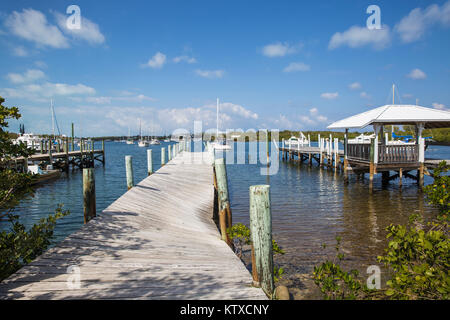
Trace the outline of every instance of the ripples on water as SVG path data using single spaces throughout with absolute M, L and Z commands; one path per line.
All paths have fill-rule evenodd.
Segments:
M 250 164 L 227 164 L 230 197 L 234 223 L 241 222 L 249 225 L 249 186 L 257 184 L 270 184 L 272 216 L 273 220 L 273 236 L 286 252 L 284 256 L 276 256 L 276 262 L 285 268 L 287 278 L 300 274 L 311 273 L 313 266 L 323 261 L 334 257 L 335 236 L 342 236 L 342 246 L 347 258 L 346 262 L 350 267 L 359 269 L 363 273 L 368 265 L 376 264 L 376 256 L 382 254 L 385 243 L 385 227 L 392 223 L 407 223 L 409 214 L 420 211 L 429 216 L 434 210 L 425 203 L 423 195 L 412 180 L 404 179 L 402 188 L 398 188 L 398 180 L 391 181 L 388 185 L 382 187 L 380 174 L 374 180 L 374 190 L 371 195 L 368 191 L 368 179 L 358 180 L 355 176 L 351 176 L 349 185 L 344 185 L 342 175 L 326 169 L 319 169 L 314 162 L 313 167 L 295 162 L 280 162 L 279 171 L 275 176 L 260 176 L 260 165 Z M 37 188 L 34 197 L 23 200 L 15 212 L 21 215 L 21 221 L 29 226 L 51 213 L 58 203 L 64 203 L 65 208 L 71 210 L 71 215 L 58 221 L 55 231 L 54 244 L 80 228 L 83 222 L 82 191 L 82 173 L 78 170 L 67 174 L 63 173 L 62 178 Z M 97 212 L 100 212 L 126 191 L 125 166 L 124 155 L 133 155 L 135 184 L 147 176 L 146 149 L 124 143 L 106 142 L 106 165 L 97 164 L 95 168 Z M 425 157 L 446 159 L 450 158 L 450 147 L 430 146 Z M 152 146 L 154 169 L 160 168 L 160 147 L 169 145 L 165 142 L 161 146 Z M 2 223 L 0 228 L 7 228 L 8 224 Z M 427 176 L 424 183 L 428 183 L 432 180 Z M 328 244 L 324 250 L 322 244 Z

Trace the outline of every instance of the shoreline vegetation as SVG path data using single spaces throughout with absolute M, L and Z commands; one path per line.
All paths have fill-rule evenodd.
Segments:
M 305 130 L 305 131 L 299 130 L 296 131 L 292 130 L 284 130 L 279 132 L 279 141 L 286 140 L 293 136 L 298 136 L 300 131 L 306 136 L 310 135 L 311 141 L 318 141 L 318 135 L 326 138 L 331 134 L 333 137 L 343 141 L 345 132 L 341 131 L 330 131 L 324 130 L 320 131 L 312 130 Z M 439 145 L 450 146 L 450 128 L 442 128 L 438 129 L 425 129 L 422 135 L 425 137 L 431 137 L 432 141 L 427 141 L 428 144 L 433 145 Z M 398 127 L 394 127 L 394 132 L 400 136 L 408 135 L 415 136 L 415 132 L 413 126 L 404 126 L 400 131 Z M 127 138 L 127 136 L 99 136 L 95 137 L 85 137 L 96 141 L 107 140 L 111 140 L 115 141 L 119 140 L 123 140 Z M 258 132 L 255 132 L 255 138 L 249 137 L 248 132 L 243 132 L 236 131 L 236 132 L 227 132 L 228 138 L 232 135 L 244 134 L 246 142 L 251 141 L 258 141 L 259 137 Z M 372 134 L 372 131 L 356 131 L 348 133 L 348 138 L 351 139 L 355 138 L 361 134 Z M 9 133 L 10 140 L 18 137 L 18 133 Z M 35 134 L 48 139 L 52 135 L 46 134 Z M 388 133 L 390 138 L 391 126 L 386 126 L 385 128 Z M 170 136 L 159 136 L 156 138 L 163 139 L 171 138 Z M 137 135 L 130 138 L 138 140 L 140 136 Z M 221 133 L 221 137 L 225 137 L 225 133 Z M 269 139 L 272 140 L 270 132 L 269 133 Z M 262 140 L 265 141 L 265 134 Z M 201 135 L 205 136 L 204 131 Z

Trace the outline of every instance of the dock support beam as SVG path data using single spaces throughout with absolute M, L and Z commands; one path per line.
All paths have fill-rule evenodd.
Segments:
M 84 215 L 84 223 L 87 223 L 96 216 L 96 207 L 95 184 L 95 177 L 93 168 L 83 168 L 83 193 Z
M 272 231 L 272 222 L 269 191 L 270 185 L 256 185 L 250 187 L 250 223 L 251 235 L 254 253 L 254 263 L 252 263 L 252 269 L 256 269 L 257 279 L 253 284 L 261 287 L 270 298 L 274 291 L 273 262 Z

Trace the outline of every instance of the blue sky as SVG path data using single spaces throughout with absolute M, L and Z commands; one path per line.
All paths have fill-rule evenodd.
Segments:
M 62 133 L 69 134 L 70 123 L 74 121 L 77 135 L 126 135 L 129 127 L 134 134 L 138 132 L 138 118 L 142 121 L 144 132 L 168 133 L 177 128 L 193 128 L 193 120 L 203 120 L 204 129 L 215 127 L 215 99 L 219 96 L 221 103 L 221 128 L 270 128 L 298 130 L 323 129 L 331 122 L 390 102 L 391 87 L 394 82 L 398 88 L 397 102 L 415 104 L 447 110 L 450 105 L 450 1 L 323 1 L 319 2 L 293 1 L 131 1 L 122 2 L 102 1 L 1 1 L 0 6 L 0 60 L 2 72 L 0 79 L 0 95 L 6 98 L 6 106 L 20 106 L 26 130 L 37 133 L 50 132 L 50 99 L 54 100 L 56 113 Z M 66 28 L 66 8 L 73 3 L 81 8 L 81 29 L 75 32 Z M 382 30 L 370 30 L 366 27 L 367 7 L 373 4 L 380 6 Z M 19 123 L 11 123 L 11 130 L 17 130 Z

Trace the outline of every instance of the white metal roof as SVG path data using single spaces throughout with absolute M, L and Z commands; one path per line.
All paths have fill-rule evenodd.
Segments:
M 440 110 L 413 105 L 385 105 L 335 122 L 328 126 L 329 129 L 356 128 L 363 128 L 369 125 L 378 123 L 381 124 L 412 124 L 423 123 L 425 128 L 437 128 L 450 127 L 450 112 L 448 111 Z

